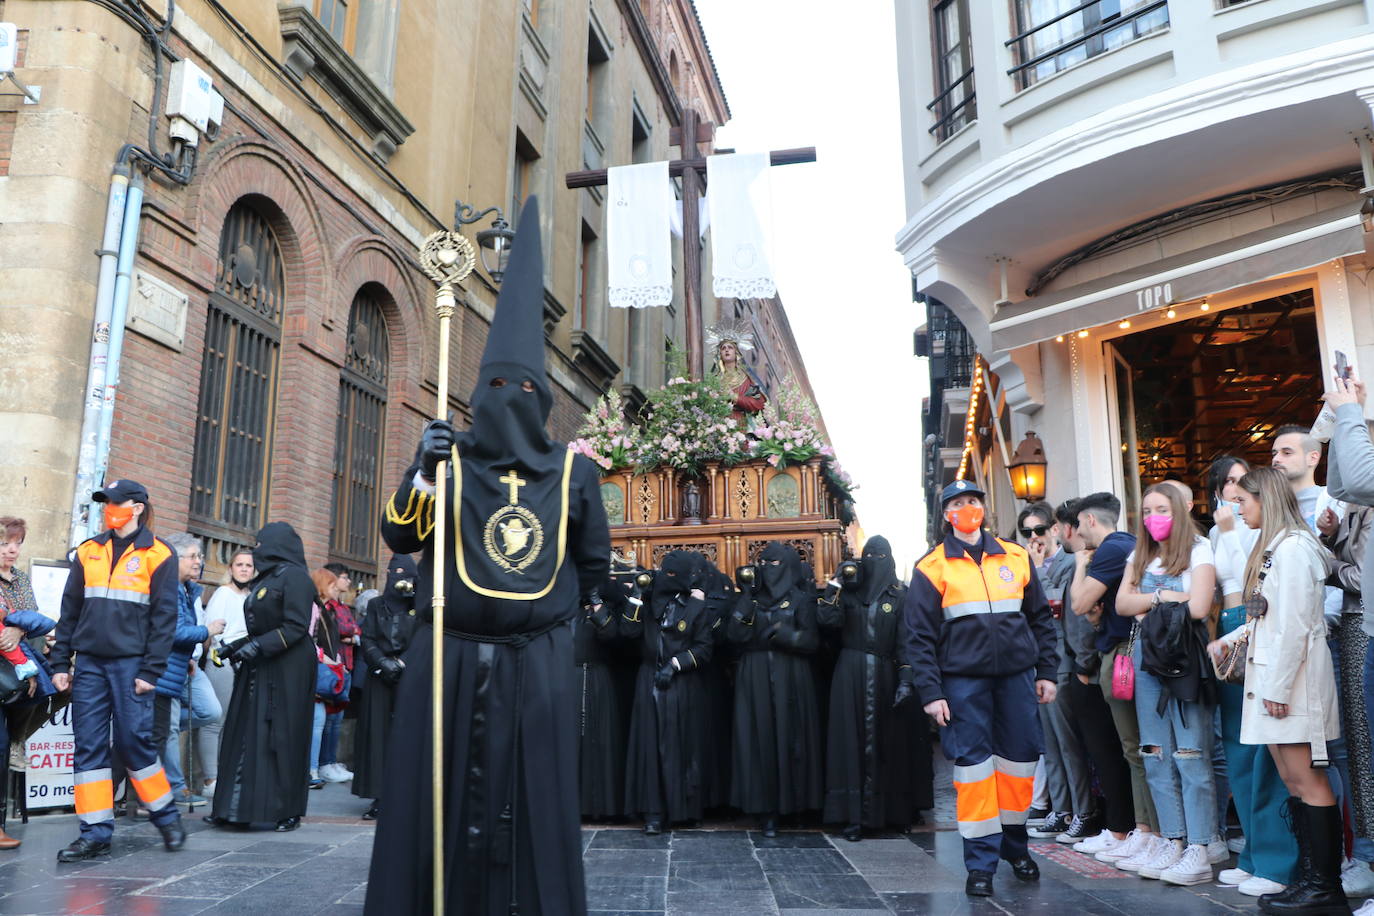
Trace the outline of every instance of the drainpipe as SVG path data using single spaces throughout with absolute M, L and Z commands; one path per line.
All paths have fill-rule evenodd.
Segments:
M 144 179 L 141 173 L 135 171 L 128 189 L 118 250 L 117 267 L 112 298 L 107 362 L 96 449 L 95 478 L 97 485 L 103 486 L 108 465 L 112 427 L 117 391 L 120 380 L 120 370 L 133 268 L 138 243 L 142 202 L 144 195 Z M 89 512 L 87 536 L 93 536 L 104 529 L 103 513 Z
M 70 519 L 69 546 L 75 546 L 89 536 L 91 512 L 89 497 L 99 479 L 96 473 L 100 421 L 106 379 L 118 248 L 121 240 L 129 183 L 130 166 L 121 159 L 112 173 L 101 245 L 96 299 L 81 430 L 77 472 Z

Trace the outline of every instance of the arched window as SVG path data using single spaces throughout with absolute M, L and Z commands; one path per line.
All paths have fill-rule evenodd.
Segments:
M 368 580 L 375 574 L 379 520 L 380 482 L 389 362 L 389 343 L 382 303 L 389 297 L 382 287 L 369 283 L 356 292 L 350 310 L 344 367 L 340 374 L 331 531 L 331 557 L 353 567 Z
M 669 70 L 670 81 L 675 91 L 681 94 L 680 73 L 678 58 L 675 51 L 670 51 Z
M 281 248 L 259 198 L 242 198 L 230 209 L 221 232 L 215 288 L 209 297 L 198 402 L 190 508 L 192 526 L 216 544 L 208 559 L 225 564 L 229 558 L 218 556 L 232 544 L 249 544 L 266 517 L 285 283 Z

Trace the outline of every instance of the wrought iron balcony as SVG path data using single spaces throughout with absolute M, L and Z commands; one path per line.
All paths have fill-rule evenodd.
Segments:
M 935 116 L 937 121 L 928 129 L 940 143 L 968 124 L 976 120 L 976 95 L 973 79 L 974 69 L 971 67 L 946 87 L 926 106 Z

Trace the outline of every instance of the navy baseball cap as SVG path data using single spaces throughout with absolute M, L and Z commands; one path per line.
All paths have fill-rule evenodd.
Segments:
M 985 498 L 985 493 L 976 484 L 970 481 L 960 479 L 952 482 L 942 490 L 940 503 L 942 509 L 950 501 L 959 496 L 970 495 Z
M 106 487 L 93 493 L 91 499 L 96 502 L 106 502 L 114 504 L 118 504 L 131 500 L 142 503 L 147 504 L 149 497 L 146 488 L 141 484 L 135 481 L 125 479 L 111 481 Z

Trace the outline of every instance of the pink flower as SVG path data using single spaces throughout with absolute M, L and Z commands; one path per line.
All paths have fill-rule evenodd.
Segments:
M 768 455 L 767 462 L 774 467 L 777 467 L 779 464 L 779 459 L 777 455 Z

